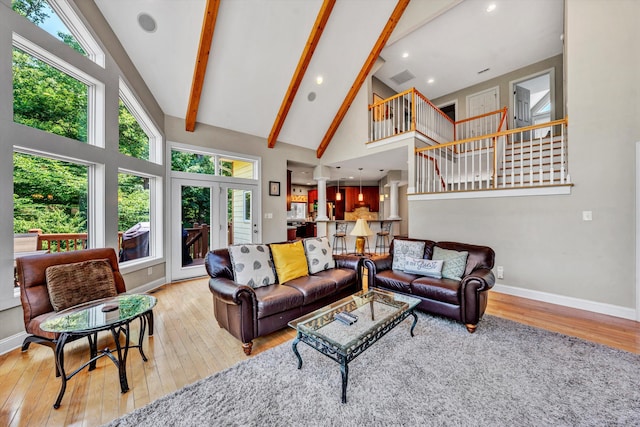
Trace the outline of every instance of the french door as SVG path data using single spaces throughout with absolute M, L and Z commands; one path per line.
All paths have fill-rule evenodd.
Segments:
M 208 251 L 237 243 L 252 243 L 260 240 L 260 218 L 256 185 L 233 184 L 208 180 L 172 178 L 171 199 L 172 210 L 171 219 L 171 277 L 172 281 L 182 280 L 206 275 L 204 261 Z

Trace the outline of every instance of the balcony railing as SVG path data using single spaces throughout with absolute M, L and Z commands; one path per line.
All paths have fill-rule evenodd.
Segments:
M 371 142 L 399 135 L 413 131 L 417 132 L 435 143 L 442 144 L 453 141 L 503 131 L 506 124 L 507 107 L 501 109 L 458 121 L 454 121 L 417 90 L 413 88 L 370 105 L 369 110 L 370 124 L 369 141 Z M 466 149 L 472 149 L 469 145 Z
M 433 145 L 416 149 L 415 180 L 416 193 L 434 193 L 494 189 L 519 188 L 562 185 L 571 183 L 568 167 L 568 140 L 567 135 L 568 119 L 561 120 L 469 138 L 444 144 Z

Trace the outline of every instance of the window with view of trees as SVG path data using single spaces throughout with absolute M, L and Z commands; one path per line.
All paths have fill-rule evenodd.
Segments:
M 38 29 L 27 27 L 13 30 L 12 66 L 13 96 L 13 122 L 49 133 L 44 139 L 37 135 L 34 143 L 33 132 L 19 126 L 13 126 L 10 130 L 13 143 L 13 233 L 20 234 L 39 229 L 41 248 L 52 251 L 75 250 L 116 241 L 116 235 L 105 236 L 106 225 L 117 217 L 119 244 L 127 237 L 137 237 L 141 233 L 125 232 L 142 224 L 146 231 L 146 240 L 145 255 L 162 256 L 162 236 L 148 236 L 153 229 L 161 230 L 162 212 L 152 202 L 156 193 L 163 193 L 156 175 L 157 167 L 140 164 L 134 170 L 120 171 L 117 192 L 106 187 L 105 182 L 116 177 L 106 175 L 122 166 L 117 156 L 105 155 L 105 141 L 94 141 L 116 131 L 105 122 L 105 108 L 119 108 L 119 151 L 124 154 L 161 164 L 161 136 L 130 88 L 124 87 L 124 79 L 116 67 L 107 69 L 108 81 L 119 81 L 120 95 L 119 104 L 109 106 L 103 95 L 105 85 L 92 74 L 95 66 L 87 67 L 85 58 L 74 59 L 80 54 L 96 60 L 97 45 L 66 0 L 52 0 L 50 5 L 46 0 L 12 0 L 11 4 L 14 11 L 55 36 L 78 54 L 61 55 L 66 46 L 52 45 L 53 53 L 32 42 Z M 141 257 L 124 256 L 125 246 L 118 247 L 121 262 Z M 86 143 L 94 146 L 75 151 L 73 144 Z M 160 222 L 152 227 L 151 219 Z M 149 247 L 155 241 L 159 248 Z M 50 147 L 43 151 L 43 143 Z M 105 218 L 103 212 L 113 216 Z M 57 136 L 73 139 L 69 141 Z
M 14 194 L 14 233 L 38 232 L 45 234 L 63 233 L 68 234 L 76 234 L 77 239 L 86 240 L 88 231 L 87 225 L 88 211 L 88 167 L 80 164 L 27 154 L 15 152 L 13 156 Z M 45 247 L 51 251 L 75 249 L 75 240 L 69 239 L 63 242 L 54 241 L 51 247 Z M 74 246 L 68 249 L 67 245 Z
M 128 173 L 119 173 L 118 178 L 118 229 L 123 232 L 122 241 L 122 246 L 121 261 L 128 261 L 148 256 L 150 255 L 150 244 L 149 240 L 150 226 L 150 210 L 151 206 L 150 191 L 150 179 L 148 178 Z
M 88 89 L 87 85 L 65 73 L 21 50 L 14 47 L 13 52 L 13 106 L 15 122 L 83 142 L 87 142 L 88 109 Z
M 149 138 L 133 115 L 124 103 L 120 99 L 119 106 L 119 148 L 121 153 L 134 157 L 146 160 L 149 160 Z

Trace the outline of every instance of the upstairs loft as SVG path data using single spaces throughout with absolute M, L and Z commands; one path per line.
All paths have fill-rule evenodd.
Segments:
M 414 146 L 414 159 L 408 162 L 409 195 L 421 199 L 459 197 L 496 197 L 499 191 L 506 195 L 533 194 L 568 194 L 572 185 L 568 165 L 567 118 L 509 130 L 507 124 L 507 107 L 465 119 L 454 121 L 414 88 L 369 105 L 369 136 L 368 147 L 379 146 L 387 143 L 403 141 Z

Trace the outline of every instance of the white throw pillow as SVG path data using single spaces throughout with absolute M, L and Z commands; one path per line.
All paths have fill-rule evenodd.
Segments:
M 405 263 L 405 272 L 415 274 L 426 276 L 439 279 L 443 277 L 441 273 L 444 261 L 442 260 L 434 260 L 414 258 L 408 258 Z
M 269 246 L 261 244 L 241 244 L 229 246 L 230 257 L 233 268 L 235 282 L 256 288 L 276 283 L 276 279 L 274 270 L 274 266 Z
M 328 237 L 315 238 L 307 238 L 303 240 L 304 247 L 309 269 L 309 273 L 312 274 L 328 269 L 335 268 L 335 261 L 333 258 L 332 251 Z
M 393 244 L 394 248 L 392 268 L 394 270 L 404 270 L 406 259 L 411 258 L 424 258 L 425 242 L 423 241 L 416 241 L 402 240 L 394 239 Z

